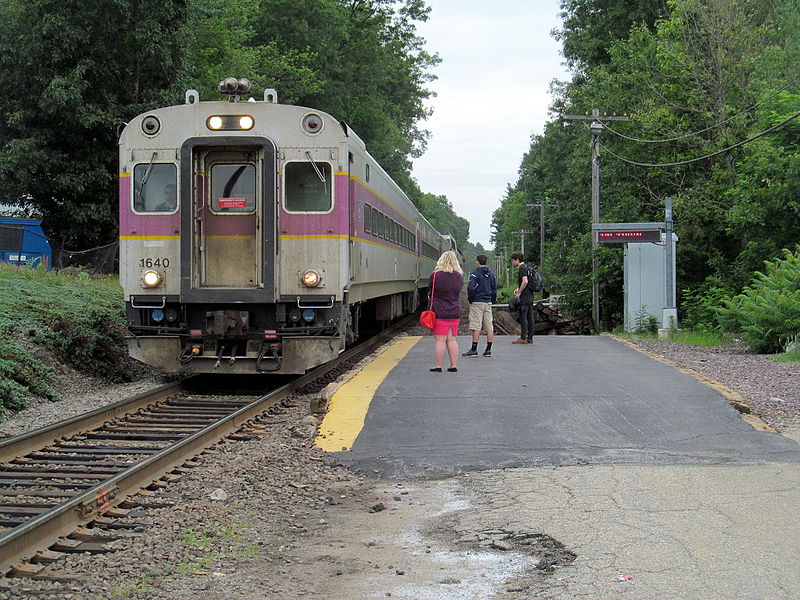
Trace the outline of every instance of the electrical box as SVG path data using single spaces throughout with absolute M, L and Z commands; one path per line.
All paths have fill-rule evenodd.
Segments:
M 655 317 L 660 330 L 677 326 L 677 319 L 675 291 L 676 276 L 675 271 L 675 246 L 679 236 L 671 234 L 671 253 L 667 253 L 666 233 L 661 232 L 661 241 L 648 243 L 625 243 L 624 250 L 624 322 L 626 331 L 633 332 L 641 328 L 647 328 L 651 316 Z M 668 262 L 671 273 L 667 274 Z M 668 277 L 672 279 L 668 286 Z

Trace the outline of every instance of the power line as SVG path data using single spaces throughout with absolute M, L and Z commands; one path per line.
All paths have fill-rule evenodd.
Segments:
M 683 139 L 699 135 L 721 126 L 731 121 L 737 117 L 753 110 L 778 94 L 784 91 L 798 82 L 798 80 L 794 80 L 782 88 L 776 91 L 754 105 L 720 122 L 698 131 L 684 134 L 672 138 L 656 139 L 643 139 L 634 137 L 618 132 L 607 126 L 604 126 L 604 129 L 618 136 L 628 140 L 643 143 L 664 143 Z
M 605 146 L 602 147 L 612 156 L 626 163 L 637 166 L 648 167 L 667 167 L 684 165 L 716 156 L 736 148 L 760 138 L 800 116 L 800 111 L 783 121 L 756 135 L 725 148 L 709 154 L 688 160 L 669 163 L 642 163 L 625 158 L 616 154 Z

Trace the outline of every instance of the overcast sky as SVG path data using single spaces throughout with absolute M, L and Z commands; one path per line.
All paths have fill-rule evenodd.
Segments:
M 438 53 L 443 62 L 433 71 L 439 78 L 428 86 L 438 95 L 429 102 L 435 114 L 421 126 L 432 132 L 425 155 L 414 161 L 413 174 L 424 192 L 447 196 L 457 214 L 470 222 L 470 240 L 490 248 L 490 229 L 492 214 L 499 206 L 508 184 L 515 184 L 523 154 L 529 149 L 531 134 L 542 134 L 551 101 L 549 90 L 552 79 L 568 79 L 559 43 L 550 34 L 553 28 L 560 28 L 559 0 L 426 0 L 432 9 L 429 21 L 418 25 L 418 32 L 427 42 L 428 52 Z

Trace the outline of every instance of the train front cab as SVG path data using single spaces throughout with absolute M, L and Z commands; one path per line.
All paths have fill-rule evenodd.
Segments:
M 141 261 L 142 271 L 155 271 L 154 286 L 130 295 L 126 308 L 133 337 L 128 342 L 132 357 L 170 371 L 236 373 L 300 373 L 335 358 L 344 347 L 346 324 L 337 292 L 341 247 L 347 248 L 347 235 L 313 235 L 316 230 L 331 232 L 340 213 L 347 215 L 346 186 L 348 176 L 334 178 L 335 165 L 329 161 L 334 151 L 282 150 L 281 172 L 277 169 L 275 144 L 262 136 L 191 137 L 180 148 L 180 211 L 172 216 L 179 227 L 179 287 L 170 275 L 176 271 L 155 263 L 140 246 L 141 257 L 129 255 L 127 262 Z M 134 177 L 126 177 L 135 205 L 151 186 L 163 186 L 165 180 L 154 175 L 157 165 L 142 162 L 134 166 Z M 344 192 L 339 210 L 335 210 L 334 181 L 342 180 Z M 141 181 L 149 168 L 152 181 Z

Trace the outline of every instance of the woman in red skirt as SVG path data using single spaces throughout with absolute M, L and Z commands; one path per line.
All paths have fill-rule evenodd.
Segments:
M 453 251 L 447 251 L 442 254 L 437 263 L 435 270 L 429 278 L 429 291 L 433 289 L 432 300 L 428 302 L 436 316 L 436 320 L 432 333 L 434 337 L 435 366 L 429 370 L 433 372 L 442 372 L 442 364 L 446 348 L 450 362 L 447 372 L 457 372 L 457 361 L 460 353 L 457 338 L 459 323 L 461 315 L 460 294 L 463 283 L 463 272 L 456 255 Z

